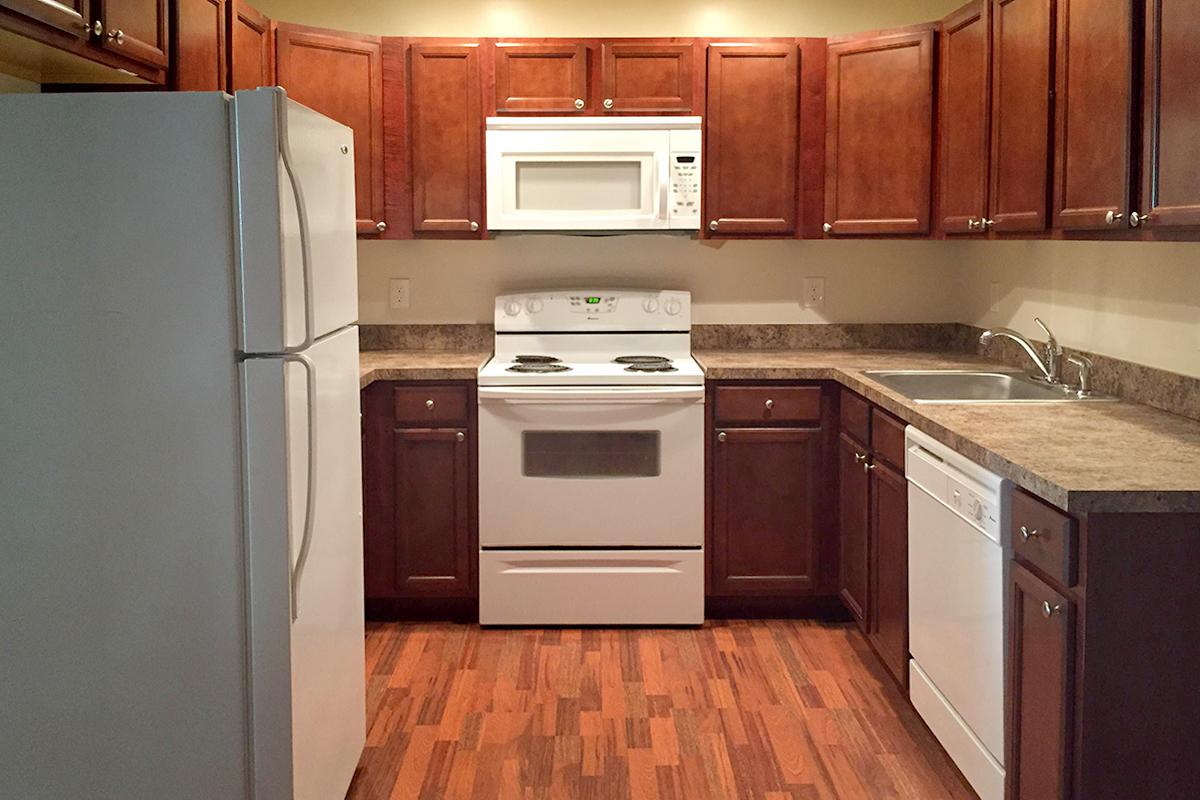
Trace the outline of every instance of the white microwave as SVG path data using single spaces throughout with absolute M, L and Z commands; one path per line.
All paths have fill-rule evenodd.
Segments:
M 486 122 L 487 228 L 498 231 L 615 231 L 698 230 L 700 225 L 701 171 L 701 117 L 636 117 L 489 117 Z

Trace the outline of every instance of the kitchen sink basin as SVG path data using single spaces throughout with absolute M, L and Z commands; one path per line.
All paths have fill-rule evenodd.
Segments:
M 998 371 L 991 372 L 983 371 L 929 370 L 925 371 L 865 371 L 866 375 L 883 385 L 919 403 L 1029 403 L 1093 401 L 1112 399 L 1095 393 L 1082 397 L 1074 390 L 1035 380 L 1020 372 Z

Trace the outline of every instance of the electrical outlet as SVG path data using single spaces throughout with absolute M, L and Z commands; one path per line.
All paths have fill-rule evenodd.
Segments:
M 1001 294 L 999 282 L 994 281 L 990 283 L 990 306 L 989 308 L 990 312 L 994 314 L 999 312 L 1000 308 L 1000 300 Z
M 813 276 L 811 277 L 805 277 L 803 281 L 803 293 L 805 306 L 811 308 L 823 308 L 825 301 L 825 281 L 823 277 L 819 276 Z
M 408 309 L 411 301 L 410 292 L 410 279 L 406 278 L 392 278 L 390 281 L 389 300 L 389 305 L 391 309 L 401 310 Z

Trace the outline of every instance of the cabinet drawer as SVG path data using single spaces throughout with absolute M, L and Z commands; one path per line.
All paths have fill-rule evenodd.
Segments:
M 871 448 L 876 456 L 883 459 L 903 471 L 905 460 L 905 423 L 876 408 L 871 409 Z
M 449 424 L 466 424 L 468 417 L 468 391 L 464 386 L 404 386 L 394 388 L 394 411 L 395 421 L 399 424 L 418 427 L 432 427 Z
M 720 386 L 715 391 L 715 415 L 718 423 L 780 423 L 819 422 L 821 418 L 821 387 L 792 387 L 782 386 L 760 387 L 742 387 Z
M 844 389 L 841 391 L 840 408 L 840 421 L 841 429 L 862 444 L 866 445 L 870 444 L 870 415 L 871 409 L 868 401 L 848 390 Z
M 1023 491 L 1017 490 L 1013 492 L 1010 537 L 1015 556 L 1040 570 L 1067 588 L 1073 587 L 1077 580 L 1077 528 L 1075 520 Z

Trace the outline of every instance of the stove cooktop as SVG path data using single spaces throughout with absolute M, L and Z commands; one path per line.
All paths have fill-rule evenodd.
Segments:
M 479 385 L 702 385 L 704 378 L 701 368 L 690 355 L 673 357 L 641 355 L 627 356 L 581 356 L 513 355 L 498 354 L 482 367 L 479 374 Z

